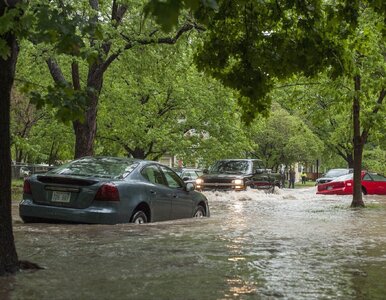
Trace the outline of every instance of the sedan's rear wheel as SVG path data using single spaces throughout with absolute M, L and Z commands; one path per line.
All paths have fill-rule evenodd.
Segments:
M 148 222 L 146 214 L 142 211 L 140 210 L 135 212 L 131 219 L 131 223 L 139 224 L 143 224 Z
M 22 219 L 24 223 L 39 223 L 37 222 L 42 221 L 37 218 L 25 216 L 21 216 L 21 220 Z
M 206 215 L 205 209 L 201 206 L 201 205 L 197 207 L 193 216 L 193 217 L 198 218 L 205 217 Z

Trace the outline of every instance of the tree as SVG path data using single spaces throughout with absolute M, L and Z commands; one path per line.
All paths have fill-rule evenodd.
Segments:
M 353 207 L 364 206 L 361 190 L 360 173 L 362 169 L 362 159 L 364 147 L 372 134 L 375 140 L 378 131 L 383 132 L 386 125 L 384 99 L 386 95 L 385 86 L 386 61 L 385 60 L 386 46 L 382 30 L 384 26 L 383 19 L 375 14 L 372 9 L 367 8 L 362 11 L 358 21 L 358 28 L 345 40 L 347 56 L 345 60 L 350 60 L 351 68 L 347 70 L 338 78 L 334 78 L 328 70 L 314 80 L 314 84 L 307 86 L 306 89 L 295 83 L 288 87 L 296 91 L 290 97 L 296 97 L 295 103 L 301 103 L 299 108 L 305 113 L 304 118 L 314 129 L 317 134 L 324 140 L 328 147 L 346 160 L 349 167 L 354 168 L 354 183 Z
M 154 49 L 146 47 L 139 47 L 135 50 L 122 56 L 122 64 L 113 66 L 106 75 L 105 88 L 101 95 L 100 109 L 98 123 L 98 144 L 97 151 L 101 151 L 100 146 L 104 147 L 104 152 L 113 153 L 124 151 L 125 155 L 137 158 L 144 158 L 156 160 L 166 154 L 176 155 L 187 163 L 195 160 L 208 162 L 213 160 L 221 149 L 223 155 L 229 155 L 236 151 L 244 156 L 247 145 L 245 133 L 242 127 L 237 111 L 236 102 L 230 90 L 225 88 L 217 81 L 212 79 L 197 71 L 192 62 L 191 46 L 196 42 L 190 37 L 190 43 L 189 47 L 183 43 L 173 48 L 167 47 L 158 47 Z
M 354 156 L 354 191 L 352 207 L 364 206 L 360 188 L 360 177 L 363 147 L 363 143 L 367 138 L 368 130 L 360 132 L 359 113 L 360 82 L 361 78 L 357 62 L 362 60 L 364 48 L 358 49 L 356 45 L 364 45 L 359 41 L 363 36 L 366 41 L 367 36 L 355 30 L 360 27 L 359 16 L 370 10 L 377 24 L 374 28 L 376 35 L 384 37 L 386 32 L 385 21 L 386 1 L 362 1 L 340 0 L 331 2 L 322 0 L 300 1 L 261 1 L 247 0 L 237 1 L 219 0 L 217 12 L 203 15 L 209 17 L 208 32 L 205 41 L 197 56 L 196 62 L 200 68 L 220 80 L 226 85 L 240 92 L 239 102 L 243 109 L 244 117 L 247 121 L 253 119 L 257 111 L 267 111 L 270 105 L 269 93 L 273 89 L 275 79 L 284 80 L 296 74 L 303 74 L 308 77 L 315 77 L 320 71 L 328 69 L 332 78 L 345 75 L 355 79 L 355 94 L 351 97 L 353 101 Z M 160 6 L 160 2 L 172 4 L 172 0 L 152 0 L 151 5 L 156 8 Z M 382 103 L 385 91 L 382 84 L 377 103 L 377 108 Z M 360 42 L 353 45 L 350 41 Z M 380 51 L 383 58 L 384 52 Z
M 11 129 L 12 141 L 11 145 L 15 150 L 15 158 L 16 162 L 20 162 L 27 161 L 28 151 L 29 146 L 28 142 L 28 138 L 30 134 L 32 128 L 44 115 L 44 111 L 37 112 L 34 106 L 30 103 L 29 99 L 15 89 L 14 89 L 11 95 Z
M 11 102 L 11 131 L 12 141 L 11 145 L 16 161 L 20 161 L 21 156 L 26 162 L 33 163 L 44 163 L 52 164 L 73 158 L 74 141 L 73 132 L 69 121 L 63 123 L 55 117 L 57 110 L 53 105 L 38 109 L 31 102 L 35 100 L 28 95 L 31 90 L 42 95 L 47 94 L 52 83 L 52 79 L 45 65 L 40 63 L 41 61 L 42 50 L 26 40 L 22 40 L 20 44 L 20 51 L 17 66 L 15 84 Z
M 290 115 L 287 111 L 281 108 L 279 104 L 274 103 L 272 112 L 267 119 L 259 122 L 252 123 L 251 137 L 255 142 L 256 145 L 255 156 L 263 158 L 269 168 L 277 170 L 281 164 L 288 165 L 299 162 L 306 163 L 317 159 L 323 148 L 322 143 L 319 139 L 299 117 Z
M 111 2 L 100 3 L 96 0 L 92 0 L 87 3 L 64 2 L 45 4 L 39 3 L 39 9 L 35 11 L 38 22 L 36 26 L 40 32 L 44 31 L 57 37 L 55 43 L 50 42 L 44 50 L 47 64 L 55 85 L 47 95 L 37 100 L 40 105 L 52 102 L 52 97 L 57 99 L 58 114 L 64 116 L 71 114 L 70 118 L 74 118 L 73 125 L 76 138 L 75 153 L 76 158 L 87 155 L 94 155 L 93 147 L 97 129 L 96 125 L 99 99 L 103 86 L 104 74 L 108 69 L 123 53 L 140 45 L 145 46 L 157 44 L 175 44 L 184 33 L 196 29 L 202 29 L 191 19 L 186 19 L 172 36 L 164 36 L 160 31 L 149 19 L 145 19 L 141 2 L 112 0 Z M 45 36 L 39 35 L 31 38 L 36 43 L 45 43 Z M 64 67 L 70 68 L 66 75 L 63 71 Z M 74 104 L 79 105 L 76 113 Z
M 19 262 L 14 242 L 14 238 L 12 228 L 11 203 L 11 162 L 10 139 L 10 102 L 11 92 L 14 80 L 16 63 L 18 54 L 18 47 L 16 39 L 18 18 L 21 16 L 21 10 L 15 7 L 18 1 L 0 1 L 0 96 L 0 138 L 1 142 L 0 153 L 0 215 L 0 276 L 10 273 L 16 272 L 19 268 Z

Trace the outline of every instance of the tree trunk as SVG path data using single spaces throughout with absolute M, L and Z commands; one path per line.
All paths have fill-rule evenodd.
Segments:
M 85 118 L 84 122 L 77 120 L 73 122 L 73 126 L 76 138 L 75 143 L 75 158 L 78 158 L 86 156 L 94 156 L 94 142 L 97 130 L 97 109 L 99 100 L 99 96 L 103 82 L 103 72 L 99 76 L 95 75 L 97 67 L 98 66 L 90 67 L 87 86 L 90 91 L 88 94 L 89 103 L 88 101 L 87 111 L 85 113 Z
M 18 53 L 18 47 L 15 35 L 8 33 L 0 36 L 5 41 L 10 49 L 10 56 L 5 60 L 0 57 L 0 139 L 1 143 L 0 150 L 0 235 L 0 276 L 17 272 L 19 268 L 18 258 L 15 246 L 12 225 L 11 200 L 11 162 L 10 139 L 10 104 L 11 90 L 13 84 Z M 4 3 L 0 2 L 0 16 L 4 15 Z
M 348 156 L 347 155 L 347 160 L 346 160 L 348 164 L 348 168 L 352 168 L 353 170 L 354 166 L 354 159 L 352 155 Z
M 365 207 L 362 196 L 361 177 L 362 159 L 363 147 L 363 143 L 360 130 L 360 101 L 359 97 L 360 85 L 360 76 L 358 75 L 354 77 L 355 89 L 355 94 L 353 100 L 353 122 L 354 134 L 353 138 L 354 146 L 354 176 L 353 199 L 350 207 Z

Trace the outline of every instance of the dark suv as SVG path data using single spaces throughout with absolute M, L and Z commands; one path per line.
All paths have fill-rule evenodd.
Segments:
M 269 169 L 265 169 L 261 160 L 257 159 L 227 159 L 218 161 L 203 175 L 196 179 L 196 190 L 244 190 L 248 187 L 265 190 L 273 193 L 275 186 L 280 186 L 280 174 L 272 173 Z

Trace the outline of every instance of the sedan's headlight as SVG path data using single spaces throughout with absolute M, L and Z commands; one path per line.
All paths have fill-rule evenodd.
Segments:
M 197 178 L 195 182 L 196 182 L 196 185 L 200 185 L 204 182 L 203 179 L 199 178 Z

